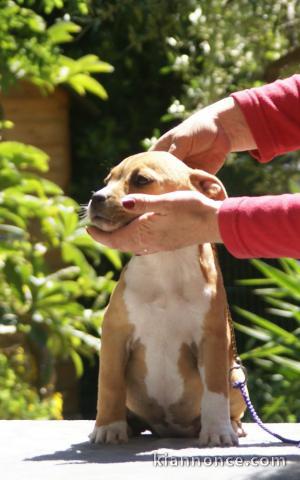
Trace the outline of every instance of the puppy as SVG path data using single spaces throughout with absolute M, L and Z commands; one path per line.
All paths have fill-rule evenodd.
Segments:
M 199 437 L 200 446 L 228 446 L 238 444 L 238 437 L 244 434 L 240 421 L 246 407 L 239 391 L 232 388 L 229 379 L 229 371 L 234 362 L 229 325 L 227 319 L 227 303 L 221 274 L 211 244 L 195 245 L 173 251 L 133 257 L 123 271 L 108 305 L 103 322 L 96 425 L 90 436 L 91 441 L 97 443 L 115 443 L 126 442 L 129 435 L 137 434 L 146 428 L 161 437 Z M 112 231 L 132 221 L 137 216 L 122 207 L 121 200 L 126 194 L 141 193 L 154 195 L 179 190 L 197 190 L 214 199 L 223 199 L 227 196 L 223 186 L 216 177 L 199 170 L 193 170 L 169 153 L 161 152 L 149 152 L 131 156 L 112 169 L 106 180 L 106 186 L 93 194 L 88 206 L 88 216 L 92 224 L 105 231 Z M 233 376 L 239 376 L 239 370 L 233 370 Z

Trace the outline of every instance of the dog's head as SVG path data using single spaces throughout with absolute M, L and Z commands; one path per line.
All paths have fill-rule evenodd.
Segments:
M 220 200 L 226 198 L 226 192 L 221 182 L 214 176 L 201 170 L 195 170 L 190 168 L 180 160 L 169 153 L 160 151 L 152 151 L 134 155 L 123 160 L 120 164 L 113 168 L 105 180 L 105 186 L 93 194 L 87 208 L 87 214 L 90 222 L 99 229 L 105 231 L 112 231 L 134 220 L 138 216 L 124 209 L 121 202 L 122 198 L 129 194 L 141 193 L 151 195 L 156 195 L 181 190 L 197 190 L 213 199 Z

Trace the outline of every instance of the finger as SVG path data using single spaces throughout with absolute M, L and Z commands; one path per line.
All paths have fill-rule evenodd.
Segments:
M 168 196 L 163 194 L 161 195 L 149 195 L 138 194 L 134 195 L 130 195 L 123 197 L 122 202 L 123 207 L 135 213 L 140 214 L 151 212 L 162 215 L 166 213 L 169 208 L 170 200 Z
M 105 232 L 101 230 L 96 227 L 92 226 L 87 227 L 86 231 L 94 240 L 108 247 L 119 250 L 123 252 L 129 252 L 138 253 L 147 247 L 141 246 L 140 231 L 140 223 L 146 220 L 151 214 L 145 214 L 132 221 L 132 222 L 111 232 Z
M 187 150 L 185 145 L 181 143 L 173 142 L 170 147 L 168 151 L 173 155 L 179 159 L 182 160 L 184 160 L 187 155 Z
M 185 162 L 189 167 L 203 170 L 207 172 L 215 175 L 220 169 L 223 165 L 225 160 L 225 154 L 212 154 L 204 151 L 204 154 L 200 154 L 189 156 L 185 158 Z
M 190 147 L 190 139 L 186 137 L 176 137 L 176 127 L 169 131 L 162 136 L 157 141 L 150 149 L 151 150 L 162 151 L 160 150 L 166 151 L 172 154 L 183 161 L 189 153 Z
M 93 226 L 90 226 L 86 228 L 86 232 L 97 242 L 112 248 L 116 248 L 112 237 L 112 233 L 110 232 L 105 232 Z
M 163 135 L 151 146 L 149 150 L 152 151 L 169 151 L 170 146 L 172 143 L 173 139 L 172 130 L 170 130 Z

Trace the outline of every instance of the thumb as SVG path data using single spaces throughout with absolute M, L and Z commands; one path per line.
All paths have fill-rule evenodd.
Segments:
M 168 208 L 169 202 L 164 197 L 164 195 L 153 195 L 136 194 L 132 195 L 128 195 L 122 198 L 121 202 L 124 208 L 131 211 L 135 213 L 141 214 L 151 212 L 159 214 L 164 214 Z
M 192 143 L 192 136 L 187 134 L 176 134 L 178 135 L 174 135 L 173 140 L 170 146 L 168 151 L 172 154 L 179 159 L 183 161 L 189 156 L 190 156 Z

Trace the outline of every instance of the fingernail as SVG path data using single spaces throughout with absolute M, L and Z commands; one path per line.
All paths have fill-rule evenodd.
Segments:
M 133 199 L 124 199 L 123 201 L 122 199 L 122 204 L 124 208 L 129 209 L 133 209 L 135 206 L 135 200 Z

